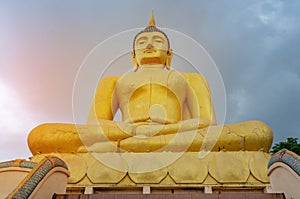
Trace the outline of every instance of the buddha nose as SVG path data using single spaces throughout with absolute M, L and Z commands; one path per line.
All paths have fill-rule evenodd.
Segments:
M 149 43 L 146 48 L 149 49 L 151 49 L 155 47 L 150 43 Z

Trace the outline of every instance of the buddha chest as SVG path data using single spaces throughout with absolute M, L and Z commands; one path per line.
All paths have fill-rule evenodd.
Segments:
M 182 107 L 186 98 L 186 92 L 188 84 L 181 74 L 175 71 L 151 71 L 134 73 L 123 76 L 117 84 L 116 90 L 116 94 L 122 114 L 123 120 L 130 123 L 144 122 L 148 121 L 162 123 L 175 123 L 182 120 Z

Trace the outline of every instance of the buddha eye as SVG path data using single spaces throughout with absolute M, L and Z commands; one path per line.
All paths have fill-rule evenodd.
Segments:
M 146 37 L 142 37 L 138 39 L 136 43 L 138 45 L 143 45 L 147 42 L 147 38 Z
M 163 44 L 164 42 L 163 38 L 159 36 L 154 36 L 152 39 L 153 42 L 157 44 Z
M 139 41 L 138 44 L 140 45 L 145 44 L 145 41 Z

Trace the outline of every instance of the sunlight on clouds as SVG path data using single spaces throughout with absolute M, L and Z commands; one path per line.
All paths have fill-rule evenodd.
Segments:
M 1 121 L 0 125 L 1 129 L 4 129 L 5 131 L 10 130 L 13 132 L 17 132 L 20 127 L 19 128 L 20 123 L 16 122 L 17 117 L 20 117 L 19 110 L 20 112 L 21 106 L 17 101 L 16 98 L 17 98 L 13 93 L 8 87 L 1 83 L 0 84 L 0 108 L 1 110 L 0 115 Z
M 13 158 L 27 158 L 30 154 L 26 143 L 28 132 L 33 126 L 33 122 L 31 119 L 30 115 L 22 104 L 18 95 L 15 93 L 7 86 L 1 82 L 0 83 L 0 120 L 1 118 L 0 127 L 1 131 L 0 132 L 1 139 L 0 142 L 1 148 L 0 161 L 6 160 L 9 156 Z

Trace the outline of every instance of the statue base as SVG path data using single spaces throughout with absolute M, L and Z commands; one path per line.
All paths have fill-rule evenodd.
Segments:
M 32 157 L 31 161 L 38 162 L 47 155 L 57 156 L 67 163 L 70 172 L 70 176 L 68 180 L 67 193 L 82 193 L 123 192 L 141 193 L 146 191 L 159 193 L 164 191 L 171 192 L 175 190 L 178 192 L 186 190 L 201 190 L 203 193 L 230 190 L 265 192 L 270 185 L 270 181 L 267 175 L 267 167 L 271 154 L 261 151 L 240 151 L 236 152 L 230 151 L 222 151 L 218 152 L 210 152 L 206 154 L 201 154 L 198 152 L 185 152 L 181 153 L 167 152 L 137 153 L 75 153 L 77 154 L 63 153 L 40 154 Z

